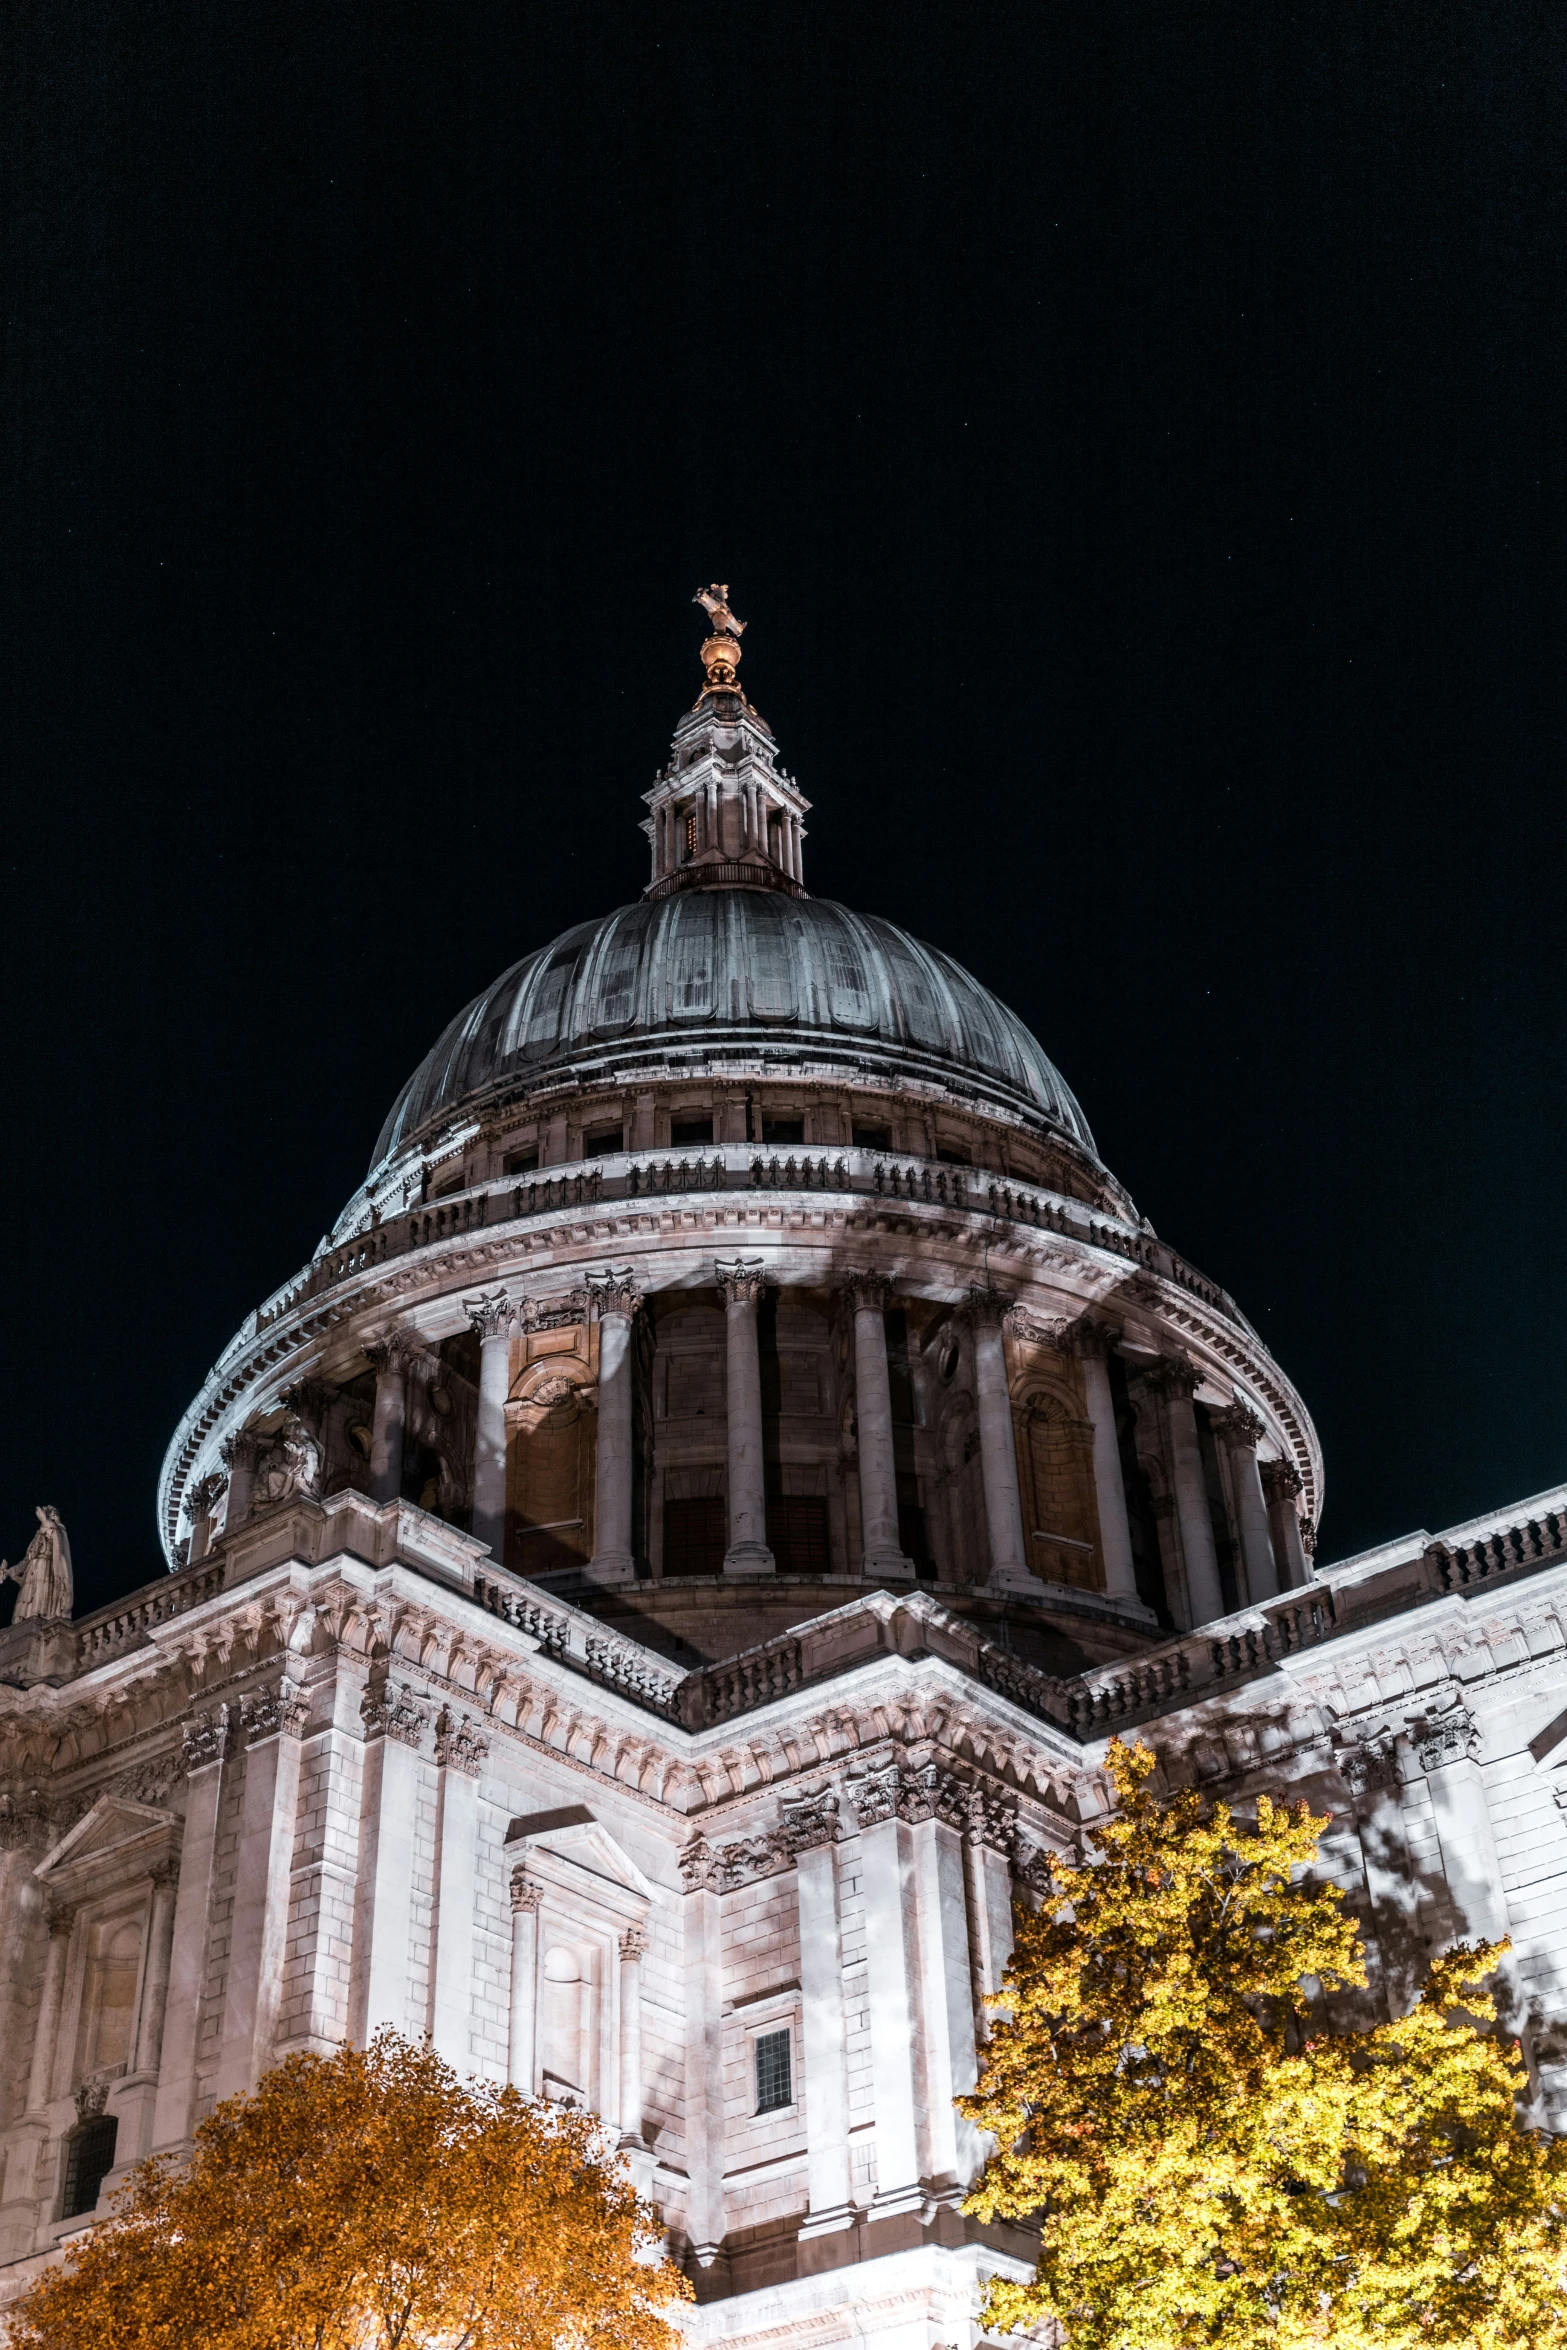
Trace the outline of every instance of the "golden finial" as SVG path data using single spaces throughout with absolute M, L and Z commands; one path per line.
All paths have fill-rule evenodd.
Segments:
M 736 672 L 741 655 L 739 641 L 746 624 L 735 617 L 729 607 L 727 585 L 714 583 L 704 590 L 699 589 L 693 600 L 708 612 L 713 633 L 701 648 L 701 658 L 707 671 L 707 691 L 738 691 Z

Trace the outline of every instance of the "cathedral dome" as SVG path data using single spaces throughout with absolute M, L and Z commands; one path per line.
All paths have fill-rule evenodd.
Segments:
M 770 1060 L 854 1068 L 874 1082 L 907 1078 L 933 1084 L 1065 1136 L 1095 1156 L 1091 1131 L 1070 1089 L 1021 1020 L 954 960 L 886 920 L 764 885 L 696 888 L 648 900 L 576 926 L 511 967 L 454 1019 L 401 1092 L 378 1140 L 375 1164 L 461 1113 L 571 1078 L 587 1084 L 697 1050 L 705 1062 Z

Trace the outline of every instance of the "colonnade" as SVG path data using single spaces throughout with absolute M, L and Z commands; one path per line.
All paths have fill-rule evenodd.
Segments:
M 739 1258 L 714 1264 L 725 1313 L 727 1504 L 726 1576 L 765 1577 L 778 1571 L 767 1541 L 758 1311 L 767 1281 L 762 1258 Z M 599 1331 L 596 1550 L 584 1571 L 597 1584 L 618 1584 L 633 1579 L 632 1326 L 641 1301 L 630 1267 L 610 1267 L 587 1277 L 588 1301 Z M 971 1346 L 991 1589 L 1038 1597 L 1041 1587 L 1030 1566 L 1003 1332 L 1011 1301 L 990 1289 L 973 1289 L 960 1310 Z M 853 1326 L 863 1574 L 877 1582 L 913 1580 L 915 1567 L 900 1545 L 891 1392 L 884 1320 L 893 1285 L 879 1273 L 851 1272 L 844 1283 Z M 1264 1423 L 1240 1402 L 1209 1415 L 1209 1426 L 1226 1453 L 1247 1599 L 1253 1605 L 1309 1579 L 1297 1504 L 1301 1478 L 1290 1462 L 1258 1460 Z M 1151 1392 L 1163 1401 L 1171 1495 L 1193 1626 L 1226 1612 L 1194 1401 L 1201 1376 L 1183 1357 L 1161 1357 L 1144 1373 Z M 1119 1334 L 1110 1325 L 1085 1315 L 1062 1341 L 1080 1363 L 1087 1411 L 1106 1598 L 1119 1610 L 1148 1619 L 1139 1596 L 1110 1369 Z M 514 1305 L 501 1291 L 467 1304 L 481 1346 L 473 1530 L 500 1557 L 506 1510 L 506 1411 Z M 372 1475 L 378 1499 L 394 1493 L 406 1407 L 407 1349 L 394 1337 L 372 1353 L 376 1374 Z

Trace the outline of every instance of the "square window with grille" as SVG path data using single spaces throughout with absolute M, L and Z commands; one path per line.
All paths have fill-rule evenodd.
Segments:
M 97 2204 L 102 2181 L 114 2165 L 118 2125 L 116 2116 L 106 2114 L 97 2117 L 74 2130 L 67 2142 L 62 2218 L 70 2218 L 91 2212 Z
M 791 2033 L 788 2027 L 758 2036 L 754 2044 L 757 2098 L 756 2111 L 760 2114 L 786 2107 L 792 2103 Z
M 667 1500 L 664 1509 L 663 1573 L 666 1577 L 721 1575 L 727 1543 L 727 1505 L 722 1495 Z
M 769 1496 L 766 1501 L 767 1537 L 780 1573 L 789 1576 L 825 1576 L 829 1568 L 827 1503 L 824 1498 L 813 1496 Z

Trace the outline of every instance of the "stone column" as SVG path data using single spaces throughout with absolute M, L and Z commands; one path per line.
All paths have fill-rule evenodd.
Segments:
M 1214 1620 L 1225 1612 L 1192 1399 L 1200 1383 L 1200 1375 L 1182 1358 L 1164 1358 L 1151 1375 L 1165 1396 L 1170 1440 L 1171 1471 L 1191 1615 L 1191 1629 Z
M 261 1441 L 257 1432 L 242 1428 L 220 1445 L 220 1454 L 228 1473 L 229 1481 L 225 1531 L 230 1534 L 248 1517 L 254 1477 Z
M 277 1688 L 242 1700 L 240 1714 L 245 1734 L 243 1804 L 234 1863 L 234 1888 L 217 2088 L 218 2099 L 252 2089 L 272 2061 L 282 2001 L 299 1785 L 302 1708 L 297 1691 L 284 1679 Z
M 228 1487 L 229 1479 L 223 1472 L 213 1472 L 196 1481 L 186 1492 L 186 1506 L 192 1526 L 188 1564 L 195 1565 L 205 1558 L 211 1546 L 214 1522 L 218 1505 Z
M 884 1314 L 892 1285 L 875 1273 L 850 1274 L 846 1289 L 854 1316 L 858 1466 L 863 1551 L 862 1572 L 867 1580 L 913 1579 L 914 1563 L 900 1551 L 892 1413 Z
M 535 2034 L 537 1995 L 537 1939 L 541 1888 L 527 1877 L 521 1864 L 513 1869 L 510 1882 L 512 1925 L 508 2035 L 508 2081 L 527 2099 L 535 2095 Z
M 916 2217 L 925 2199 L 920 2176 L 919 2116 L 913 2069 L 919 2029 L 911 1979 L 912 1882 L 906 1830 L 896 1813 L 895 1773 L 871 1784 L 856 1798 L 861 1832 L 862 1877 L 869 1958 L 868 1995 L 878 2188 L 869 2214 L 872 2220 Z
M 990 1585 L 1038 1596 L 1039 1584 L 1029 1570 L 1022 1517 L 1015 1438 L 1003 1338 L 1003 1320 L 1011 1302 L 994 1291 L 976 1288 L 969 1293 L 967 1312 L 972 1331 L 976 1400 L 990 1558 Z
M 201 2009 L 207 1981 L 207 1957 L 219 1811 L 232 1728 L 228 1706 L 200 1713 L 184 1728 L 182 1758 L 186 1775 L 186 1807 L 172 1929 L 171 1958 L 163 2024 L 159 2086 L 152 2133 L 154 2150 L 177 2151 L 191 2135 Z
M 437 1725 L 435 1756 L 438 1772 L 438 1846 L 436 1872 L 435 1952 L 431 1980 L 429 2033 L 437 2051 L 462 2076 L 471 2065 L 471 2018 L 478 1825 L 478 1779 L 489 1741 L 466 1717 L 459 1719 L 445 1709 Z
M 647 1950 L 647 1933 L 634 1926 L 623 1931 L 618 1938 L 620 2051 L 619 2116 L 621 2148 L 639 2149 L 643 2148 L 642 2125 L 643 2085 L 642 2054 L 642 1962 Z
M 636 1569 L 631 1545 L 633 1508 L 632 1321 L 640 1303 L 628 1266 L 587 1276 L 587 1289 L 598 1318 L 599 1357 L 594 1555 L 584 1572 L 594 1584 L 614 1585 L 634 1581 Z
M 1368 1973 L 1390 2021 L 1408 2012 L 1425 1955 L 1417 1930 L 1420 1888 L 1410 1857 L 1402 1804 L 1401 1772 L 1396 1744 L 1388 1737 L 1339 1752 L 1339 1768 L 1349 1793 L 1361 1855 L 1369 1914 Z
M 935 2199 L 956 2208 L 980 2164 L 975 2128 L 956 2113 L 953 2099 L 974 2089 L 977 2077 L 975 2013 L 962 1839 L 958 1823 L 967 1817 L 966 1791 L 932 1768 L 916 1775 L 904 1798 L 904 1811 L 918 1814 L 906 1830 L 911 1847 L 918 1954 L 918 1990 L 913 2004 L 922 2036 L 924 2147 L 923 2174 L 932 2184 Z
M 760 1369 L 756 1315 L 765 1283 L 760 1259 L 736 1260 L 715 1266 L 726 1309 L 726 1388 L 729 1545 L 724 1560 L 725 1573 L 748 1575 L 776 1574 L 776 1562 L 767 1544 Z
M 1462 1704 L 1428 1722 L 1416 1736 L 1417 1755 L 1427 1780 L 1459 1939 L 1498 1941 L 1510 1932 L 1509 1912 L 1479 1760 L 1483 1734 L 1474 1716 Z
M 787 1831 L 795 1848 L 801 1965 L 802 2035 L 807 2151 L 808 2213 L 799 2233 L 802 2248 L 820 2237 L 836 2235 L 853 2225 L 857 2216 L 851 2195 L 847 2050 L 836 1841 L 838 1830 L 835 1801 L 819 1799 L 785 1812 Z M 802 2250 L 802 2268 L 809 2271 L 821 2258 Z
M 1107 1596 L 1119 1605 L 1149 1616 L 1137 1592 L 1125 1488 L 1108 1363 L 1118 1335 L 1111 1327 L 1084 1317 L 1068 1333 L 1071 1350 L 1081 1362 L 1088 1415 L 1093 1431 L 1093 1468 Z
M 372 1493 L 377 1503 L 397 1499 L 401 1494 L 408 1368 L 417 1351 L 417 1342 L 405 1334 L 393 1332 L 384 1342 L 366 1349 L 375 1374 L 371 1461 Z
M 48 1941 L 43 1986 L 30 2070 L 26 2111 L 29 2116 L 42 2114 L 50 2102 L 65 1975 L 75 1915 L 74 1908 L 51 1908 L 47 1914 Z
M 494 1561 L 504 1567 L 507 1452 L 506 1405 L 510 1387 L 510 1333 L 515 1310 L 503 1290 L 463 1301 L 470 1325 L 482 1341 L 473 1494 L 472 1528 L 475 1538 L 488 1544 Z
M 1310 1579 L 1310 1570 L 1304 1547 L 1298 1501 L 1305 1482 L 1293 1462 L 1278 1460 L 1259 1463 L 1274 1551 L 1277 1582 L 1281 1591 L 1303 1587 Z
M 139 2073 L 156 2074 L 161 2061 L 172 1953 L 179 1869 L 177 1859 L 160 1863 L 152 1872 L 152 1896 L 147 1957 L 133 2069 Z
M 1257 1444 L 1265 1432 L 1263 1421 L 1246 1407 L 1238 1404 L 1232 1409 L 1212 1415 L 1211 1426 L 1229 1454 L 1242 1561 L 1245 1569 L 1248 1601 L 1254 1605 L 1277 1595 L 1278 1584 L 1272 1539 L 1257 1458 Z
M 987 2030 L 982 2001 L 998 1993 L 1012 1952 L 1015 1933 L 1009 1847 L 1015 1820 L 992 1807 L 979 1803 L 972 1806 L 966 1841 L 967 1880 L 973 1950 L 976 2031 L 982 2038 Z
M 408 1982 L 413 1929 L 411 1865 L 423 1771 L 421 1748 L 429 1717 L 407 1688 L 387 1682 L 377 1694 L 367 1692 L 360 1707 L 366 1730 L 364 1801 L 367 1827 L 360 1867 L 358 1912 L 355 1937 L 354 2040 L 363 2046 L 384 2022 L 405 2033 L 410 2029 Z
M 724 2186 L 724 2118 L 722 2065 L 723 2007 L 720 1900 L 714 1879 L 714 1860 L 704 1848 L 682 1866 L 687 1888 L 683 1902 L 685 2017 L 685 2142 L 688 2179 L 687 2233 L 699 2268 L 718 2272 L 713 2285 L 725 2283 L 723 2252 L 726 2218 Z

